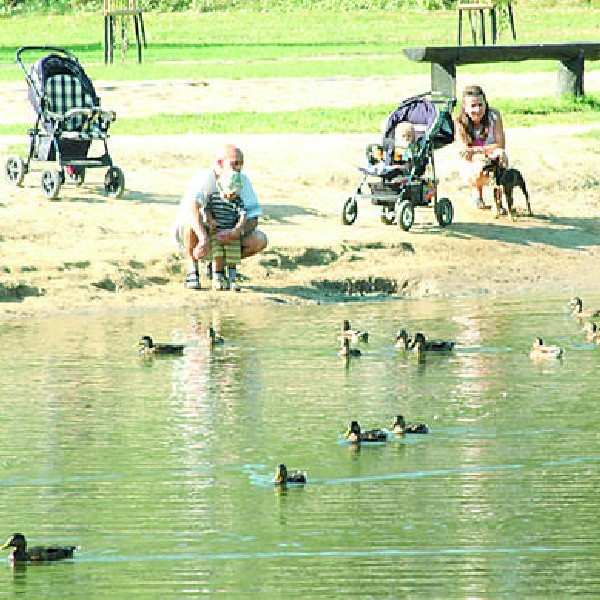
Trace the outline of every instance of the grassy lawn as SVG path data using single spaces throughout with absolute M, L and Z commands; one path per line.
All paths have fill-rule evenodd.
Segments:
M 177 79 L 304 77 L 323 78 L 341 76 L 355 77 L 429 74 L 429 65 L 408 61 L 401 52 L 403 47 L 419 45 L 454 45 L 456 38 L 456 11 L 404 11 L 400 12 L 370 11 L 359 13 L 318 12 L 288 13 L 224 13 L 146 14 L 145 21 L 148 43 L 142 66 L 136 63 L 136 48 L 130 48 L 125 62 L 120 61 L 120 49 L 116 48 L 117 63 L 107 66 L 103 64 L 103 28 L 101 15 L 80 13 L 67 16 L 41 15 L 0 19 L 0 81 L 20 81 L 25 76 L 14 63 L 15 50 L 22 45 L 50 45 L 68 48 L 78 57 L 93 81 Z M 210 113 L 183 115 L 159 115 L 144 119 L 118 119 L 111 131 L 116 134 L 137 133 L 238 132 L 255 133 L 283 131 L 300 133 L 373 131 L 391 108 L 388 104 L 347 109 L 313 109 L 280 113 Z M 576 40 L 598 40 L 599 9 L 573 9 L 566 13 L 564 8 L 516 10 L 517 43 L 561 42 Z M 563 100 L 551 97 L 515 102 L 496 102 L 514 125 L 598 122 L 600 95 L 590 93 L 583 101 Z M 529 73 L 533 71 L 556 71 L 556 60 L 469 66 L 471 72 Z M 22 133 L 29 125 L 0 125 L 0 134 Z M 600 69 L 600 61 L 586 61 L 586 71 Z M 38 57 L 34 52 L 24 56 L 27 66 Z M 513 43 L 504 29 L 500 43 Z
M 76 55 L 93 78 L 113 80 L 172 78 L 323 77 L 338 75 L 357 76 L 411 74 L 428 72 L 428 66 L 410 62 L 402 54 L 402 47 L 418 45 L 454 45 L 456 41 L 456 13 L 452 11 L 408 11 L 400 12 L 371 11 L 359 13 L 313 12 L 295 13 L 150 13 L 144 17 L 149 47 L 144 51 L 145 65 L 136 65 L 134 48 L 130 48 L 126 64 L 119 61 L 111 66 L 103 66 L 103 27 L 101 15 L 80 13 L 69 16 L 44 15 L 0 19 L 0 80 L 17 80 L 23 76 L 13 65 L 16 48 L 25 45 L 53 45 L 67 48 Z M 516 13 L 518 43 L 531 43 L 597 39 L 600 10 L 570 10 L 566 16 L 563 8 L 539 10 L 521 10 Z M 532 68 L 527 63 L 496 64 L 493 69 L 524 73 Z M 555 69 L 555 62 L 537 62 L 536 69 Z M 501 42 L 512 43 L 509 33 L 504 30 Z M 586 68 L 600 68 L 597 63 L 589 63 Z

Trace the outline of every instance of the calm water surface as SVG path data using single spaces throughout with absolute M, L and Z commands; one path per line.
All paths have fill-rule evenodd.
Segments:
M 278 307 L 128 316 L 52 318 L 0 324 L 2 444 L 0 451 L 0 537 L 22 530 L 33 544 L 61 543 L 81 546 L 73 561 L 12 569 L 4 555 L 0 564 L 0 597 L 141 597 L 250 596 L 337 597 L 348 594 L 376 597 L 486 598 L 491 597 L 568 597 L 578 594 L 600 595 L 598 381 L 600 347 L 586 344 L 575 321 L 563 312 L 567 298 L 526 298 L 464 298 L 301 307 Z M 430 424 L 431 434 L 353 451 L 340 437 L 350 420 L 357 419 L 364 428 L 387 426 L 395 414 Z M 453 356 L 434 356 L 421 363 L 393 351 L 393 335 L 398 326 L 458 342 Z M 346 364 L 337 355 L 337 332 L 343 317 L 372 334 L 362 356 Z M 157 340 L 188 343 L 184 357 L 140 361 L 133 345 L 146 332 Z M 277 492 L 269 482 L 277 463 L 308 470 L 309 485 Z M 534 335 L 567 348 L 564 360 L 537 364 L 526 355 Z M 204 343 L 203 327 L 214 323 L 227 342 L 211 352 Z M 588 296 L 588 305 L 600 304 L 600 297 Z

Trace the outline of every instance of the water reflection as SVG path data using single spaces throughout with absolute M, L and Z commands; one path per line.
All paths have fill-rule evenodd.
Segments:
M 168 590 L 174 594 L 277 594 L 293 572 L 295 591 L 304 596 L 358 593 L 385 596 L 392 589 L 419 595 L 424 581 L 446 595 L 496 595 L 500 579 L 507 595 L 549 597 L 593 590 L 598 478 L 596 391 L 600 349 L 583 341 L 578 327 L 561 310 L 565 300 L 548 299 L 535 305 L 528 299 L 461 298 L 444 300 L 307 307 L 212 308 L 197 312 L 42 320 L 3 326 L 0 410 L 7 435 L 0 449 L 0 501 L 4 507 L 1 530 L 23 530 L 33 543 L 66 540 L 83 548 L 69 565 L 6 570 L 7 583 L 33 597 L 111 593 L 154 596 Z M 366 448 L 341 442 L 339 435 L 353 418 L 370 427 L 386 427 L 397 414 L 428 423 L 432 433 Z M 457 341 L 456 349 L 448 356 L 426 356 L 422 362 L 393 348 L 398 322 L 410 330 Z M 361 356 L 347 362 L 337 356 L 339 324 L 346 317 L 372 334 Z M 146 332 L 162 340 L 187 344 L 184 356 L 141 361 L 130 345 Z M 568 348 L 562 364 L 534 365 L 526 354 L 533 338 L 540 334 Z M 279 488 L 270 481 L 277 463 L 308 470 L 307 486 Z M 213 349 L 206 342 L 206 328 L 214 327 L 226 341 Z

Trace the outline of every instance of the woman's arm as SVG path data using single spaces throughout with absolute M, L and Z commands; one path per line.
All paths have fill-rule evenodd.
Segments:
M 460 123 L 458 119 L 455 119 L 455 130 L 458 135 L 458 153 L 460 157 L 467 160 L 471 160 L 478 149 L 477 147 L 471 146 L 465 129 L 462 123 Z

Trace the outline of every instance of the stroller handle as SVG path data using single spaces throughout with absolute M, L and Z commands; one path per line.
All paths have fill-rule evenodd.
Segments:
M 23 69 L 24 67 L 22 58 L 22 54 L 32 51 L 50 51 L 59 53 L 70 58 L 76 58 L 73 54 L 67 50 L 63 48 L 52 46 L 24 46 L 19 48 L 16 52 L 16 62 L 20 64 Z

